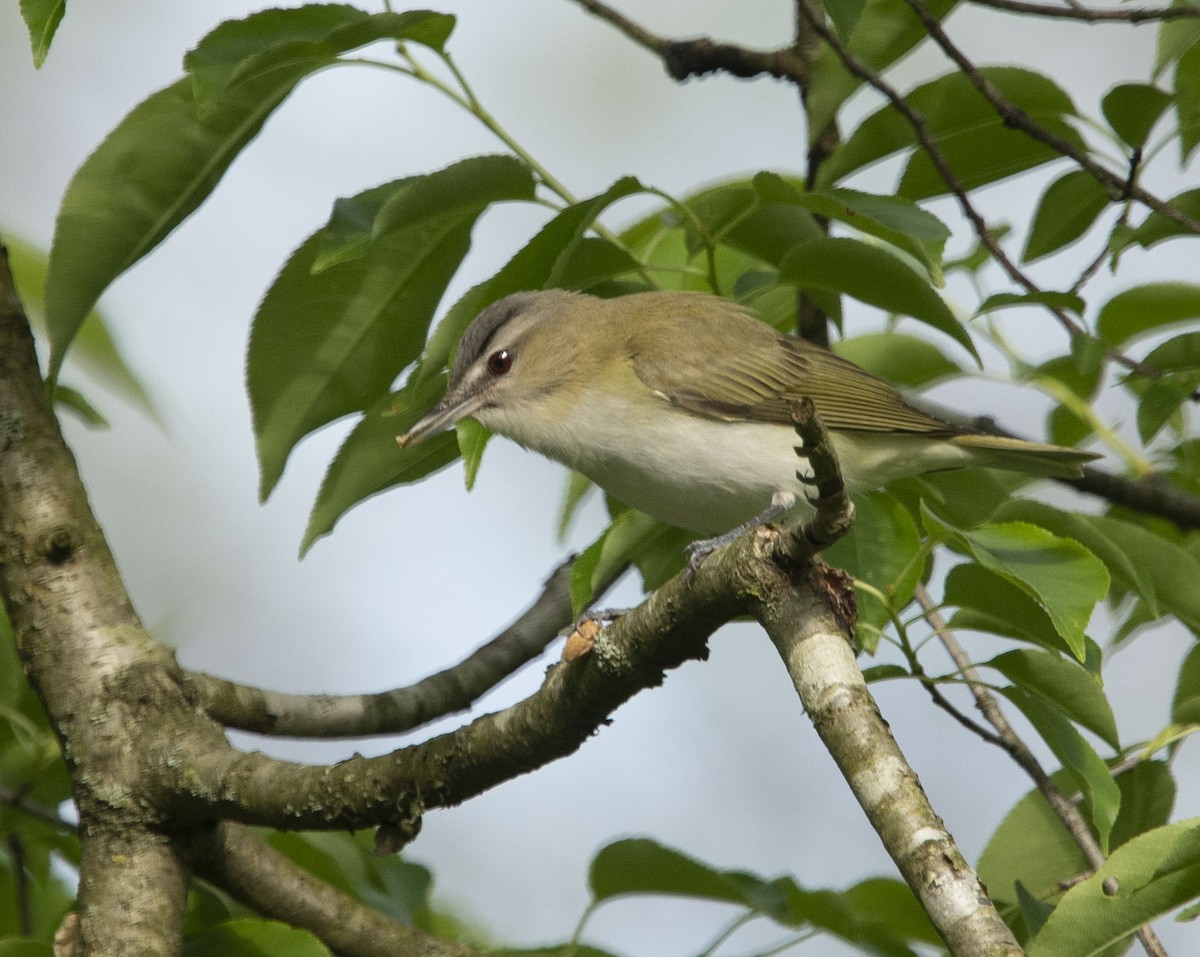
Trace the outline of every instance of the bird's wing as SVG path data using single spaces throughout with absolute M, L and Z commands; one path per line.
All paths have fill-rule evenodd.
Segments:
M 656 360 L 653 356 L 633 354 L 633 369 L 640 381 L 675 405 L 699 415 L 730 421 L 760 421 L 790 424 L 793 404 L 799 397 L 809 396 L 827 429 L 878 432 L 900 432 L 933 436 L 958 434 L 962 430 L 911 407 L 893 387 L 833 353 L 799 339 L 780 336 L 765 328 L 769 336 L 754 335 L 725 349 L 715 350 L 682 336 L 672 347 L 670 362 Z M 681 376 L 679 369 L 704 369 L 704 391 L 696 389 L 691 375 Z

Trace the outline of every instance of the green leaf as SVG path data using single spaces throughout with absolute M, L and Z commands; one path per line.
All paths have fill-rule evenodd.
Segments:
M 874 492 L 855 497 L 855 522 L 851 532 L 822 554 L 832 565 L 843 569 L 886 595 L 885 605 L 871 591 L 859 590 L 858 595 L 859 621 L 873 627 L 859 633 L 865 651 L 873 652 L 878 640 L 874 630 L 883 628 L 911 602 L 915 588 L 924 575 L 928 555 L 922 549 L 919 531 L 909 512 L 897 499 L 883 492 Z
M 612 204 L 635 193 L 644 191 L 644 187 L 633 177 L 624 177 L 603 192 L 559 211 L 548 223 L 491 278 L 473 287 L 454 304 L 431 334 L 416 374 L 419 379 L 438 374 L 448 366 L 453 351 L 466 328 L 479 312 L 492 302 L 513 292 L 554 287 L 559 276 L 568 271 L 571 257 L 599 215 Z
M 364 254 L 313 271 L 322 242 L 321 232 L 311 236 L 287 262 L 258 309 L 252 326 L 247 361 L 247 379 L 261 472 L 260 495 L 265 499 L 273 490 L 296 443 L 312 431 L 344 415 L 364 409 L 384 395 L 399 373 L 419 355 L 432 315 L 468 249 L 475 221 L 491 202 L 532 197 L 532 178 L 513 174 L 514 161 L 504 157 L 476 157 L 428 175 L 399 181 L 392 191 L 376 189 L 368 191 L 383 210 L 403 208 L 410 218 L 389 217 L 388 227 L 375 235 Z M 437 212 L 443 200 L 447 211 Z
M 574 615 L 578 615 L 589 605 L 602 583 L 608 580 L 623 566 L 631 563 L 639 565 L 647 591 L 655 587 L 683 568 L 683 547 L 694 538 L 693 534 L 658 521 L 636 509 L 626 508 L 619 512 L 605 531 L 574 560 L 570 588 Z
M 1151 211 L 1140 225 L 1123 233 L 1119 241 L 1115 237 L 1111 244 L 1116 251 L 1134 243 L 1144 248 L 1149 248 L 1168 239 L 1179 237 L 1197 238 L 1196 232 L 1157 212 Z M 1167 201 L 1169 205 L 1195 219 L 1200 220 L 1200 189 L 1191 189 L 1172 197 Z
M 802 243 L 785 256 L 780 268 L 780 280 L 807 288 L 825 289 L 847 294 L 863 302 L 891 312 L 911 316 L 952 337 L 978 359 L 973 342 L 942 299 L 928 282 L 888 252 L 860 241 L 847 238 L 821 238 Z
M 882 72 L 928 36 L 925 27 L 902 0 L 867 0 L 847 44 L 849 50 L 872 71 Z M 842 104 L 863 85 L 863 80 L 847 71 L 839 56 L 827 45 L 822 44 L 810 70 L 809 92 L 805 102 L 810 144 L 819 139 L 834 120 Z M 956 6 L 956 0 L 933 0 L 925 5 L 933 16 L 942 19 Z
M 594 900 L 600 902 L 625 894 L 659 894 L 706 899 L 752 906 L 743 881 L 730 879 L 728 874 L 649 839 L 630 838 L 614 842 L 604 847 L 596 854 L 589 869 L 588 882 Z
M 1048 185 L 1038 204 L 1022 256 L 1023 261 L 1031 262 L 1048 255 L 1074 242 L 1084 235 L 1111 201 L 1107 191 L 1093 176 L 1082 170 L 1074 170 L 1063 175 Z
M 897 385 L 913 388 L 922 387 L 947 378 L 963 375 L 964 370 L 935 346 L 923 339 L 897 332 L 866 334 L 835 342 L 832 347 L 833 351 L 887 381 Z
M 763 172 L 756 175 L 753 182 L 756 190 L 764 200 L 799 205 L 818 216 L 844 223 L 862 233 L 879 238 L 911 256 L 925 269 L 931 282 L 940 285 L 942 281 L 942 254 L 950 232 L 942 221 L 905 198 L 872 194 L 850 189 L 838 189 L 810 192 L 774 173 Z
M 183 78 L 138 104 L 88 158 L 69 184 L 58 215 L 47 284 L 47 322 L 53 348 L 47 377 L 56 379 L 64 354 L 86 314 L 112 281 L 155 247 L 208 197 L 232 162 L 302 78 L 336 61 L 336 54 L 384 38 L 403 39 L 410 33 L 425 34 L 428 18 L 444 23 L 442 14 L 415 15 L 374 14 L 358 22 L 352 30 L 334 31 L 321 41 L 277 45 L 266 53 L 247 56 L 244 71 L 234 70 L 230 82 L 215 100 L 202 104 L 195 99 L 192 80 Z M 365 16 L 346 6 L 347 16 Z
M 300 550 L 302 557 L 318 538 L 328 534 L 343 514 L 364 499 L 397 485 L 415 481 L 450 464 L 458 455 L 457 442 L 453 434 L 443 434 L 406 448 L 400 448 L 395 441 L 445 392 L 445 376 L 415 382 L 410 381 L 399 392 L 383 398 L 370 408 L 339 449 L 325 475 L 305 531 Z
M 1156 46 L 1156 55 L 1154 69 L 1155 79 L 1164 71 L 1165 67 L 1176 61 L 1180 56 L 1200 41 L 1200 23 L 1193 19 L 1181 18 L 1164 22 L 1159 27 Z
M 560 542 L 564 539 L 581 504 L 589 492 L 596 487 L 588 478 L 580 473 L 570 470 L 568 474 L 567 481 L 560 510 L 560 515 L 557 536 Z
M 161 425 L 158 413 L 143 383 L 125 359 L 110 332 L 106 318 L 96 309 L 88 312 L 78 331 L 72 355 L 72 362 L 105 387 L 112 390 L 131 402 Z M 44 327 L 45 310 L 44 297 L 48 263 L 43 251 L 6 235 L 5 243 L 17 293 L 36 329 Z M 56 392 L 56 399 L 63 400 L 61 389 Z
M 66 0 L 20 0 L 20 10 L 30 36 L 33 61 L 36 68 L 40 68 L 45 61 L 54 36 L 65 13 Z
M 1169 421 L 1175 420 L 1177 429 L 1182 428 L 1184 420 L 1180 417 L 1180 408 L 1200 386 L 1200 370 L 1193 370 L 1188 372 L 1161 376 L 1146 383 L 1138 402 L 1137 421 L 1139 436 L 1144 444 L 1148 444 Z
M 1176 793 L 1176 785 L 1169 765 L 1164 761 L 1145 760 L 1115 778 L 1121 791 L 1121 809 L 1110 837 L 1110 846 L 1115 849 L 1141 834 L 1166 824 L 1170 818 L 1174 805 Z
M 917 87 L 904 100 L 925 118 L 926 125 L 965 189 L 973 189 L 1061 157 L 1059 153 L 1008 126 L 965 76 L 957 71 Z M 867 118 L 838 148 L 820 170 L 817 186 L 825 187 L 870 164 L 918 145 L 911 125 L 889 104 Z M 1050 78 L 1017 67 L 989 67 L 980 71 L 1006 98 L 1046 128 L 1082 149 L 1081 137 L 1064 119 L 1077 113 L 1069 97 Z M 948 188 L 923 151 L 916 151 L 901 178 L 899 192 L 913 201 L 946 193 Z
M 1174 724 L 1200 724 L 1200 646 L 1196 646 L 1188 653 L 1179 672 L 1172 701 L 1171 719 Z
M 1193 151 L 1200 142 L 1200 45 L 1194 45 L 1180 56 L 1176 64 L 1174 80 L 1174 93 L 1175 107 L 1179 122 L 1179 132 L 1181 159 L 1181 165 L 1187 163 Z
M 1120 345 L 1129 340 L 1175 323 L 1200 318 L 1200 285 L 1175 282 L 1162 282 L 1133 287 L 1115 295 L 1101 308 L 1097 321 L 1097 333 L 1112 345 Z
M 473 489 L 486 446 L 493 433 L 475 420 L 468 418 L 457 423 L 455 430 L 460 454 L 464 461 L 465 483 L 467 491 Z
M 867 0 L 824 0 L 823 4 L 838 33 L 843 41 L 850 40 Z
M 1120 807 L 1120 791 L 1107 766 L 1087 741 L 1057 709 L 1046 706 L 1041 700 L 1014 687 L 1002 688 L 1001 693 L 1019 708 L 1072 777 L 1083 796 L 1084 808 L 1102 849 L 1107 853 L 1110 835 Z
M 978 875 L 999 907 L 1005 908 L 1018 902 L 1016 887 L 1018 882 L 1037 900 L 1054 900 L 1061 892 L 1061 883 L 1088 869 L 1087 861 L 1061 820 L 1053 811 L 1039 790 L 1034 789 L 1026 793 L 1005 817 L 984 848 L 977 865 Z M 1052 781 L 1060 790 L 1071 787 L 1069 775 L 1062 770 L 1052 775 Z
M 1053 905 L 1040 901 L 1027 891 L 1024 885 L 1018 881 L 1015 886 L 1016 895 L 1023 922 L 1030 933 L 1036 933 L 1044 924 L 1046 919 L 1053 910 Z
M 1055 652 L 1071 652 L 1043 608 L 1022 589 L 999 575 L 973 563 L 954 566 L 948 574 L 943 588 L 946 604 L 959 608 L 950 618 L 950 624 L 957 630 L 967 630 L 1000 635 L 1031 643 Z
M 1116 134 L 1129 146 L 1140 150 L 1145 144 L 1152 128 L 1171 102 L 1171 95 L 1150 84 L 1126 83 L 1113 87 L 1102 99 L 1101 106 L 1103 115 Z
M 1200 855 L 1190 855 L 1176 862 L 1171 869 L 1160 872 L 1160 867 L 1169 860 L 1178 847 L 1197 833 L 1200 823 L 1194 819 L 1154 829 L 1130 841 L 1115 851 L 1093 876 L 1071 888 L 1064 896 L 1037 936 L 1026 947 L 1027 957 L 1089 957 L 1131 934 L 1140 926 L 1196 898 L 1200 882 Z M 1104 892 L 1103 885 L 1110 877 L 1116 879 L 1117 891 L 1112 897 Z
M 1039 527 L 1023 522 L 1010 522 L 989 525 L 970 530 L 952 530 L 941 526 L 951 544 L 971 555 L 983 566 L 1000 575 L 1029 595 L 1047 612 L 1059 633 L 1078 660 L 1085 661 L 1086 627 L 1096 604 L 1106 596 L 1111 576 L 1096 556 L 1074 540 L 1059 537 Z M 942 525 L 926 510 L 926 527 Z
M 1081 315 L 1086 305 L 1081 297 L 1072 293 L 1047 291 L 1031 293 L 1000 293 L 989 296 L 976 310 L 975 317 L 1007 308 L 1023 306 L 1048 306 Z
M 380 39 L 392 39 L 418 43 L 440 51 L 455 25 L 453 16 L 422 11 L 370 14 L 353 6 L 341 4 L 310 4 L 297 8 L 263 10 L 238 20 L 229 20 L 214 28 L 184 59 L 185 70 L 192 76 L 198 103 L 208 104 L 222 96 L 232 85 L 250 82 L 264 72 L 286 68 L 290 62 L 324 56 L 331 59 L 340 53 Z
M 367 830 L 352 834 L 337 832 L 272 832 L 267 839 L 270 845 L 307 870 L 350 897 L 375 908 L 393 919 L 406 924 L 419 925 L 428 912 L 432 876 L 427 868 L 404 860 L 396 854 L 380 855 L 375 853 L 373 835 Z
M 1089 672 L 1077 664 L 1058 655 L 1036 650 L 1021 649 L 1004 653 L 982 663 L 999 671 L 1014 684 L 1026 692 L 1039 698 L 1099 737 L 1115 751 L 1120 750 L 1118 733 L 1112 709 L 1104 693 L 1100 676 Z
M 330 951 L 315 937 L 307 931 L 291 927 L 281 923 L 255 918 L 242 918 L 223 923 L 186 937 L 182 949 L 183 957 L 264 957 L 268 955 L 286 955 L 290 957 L 330 957 Z

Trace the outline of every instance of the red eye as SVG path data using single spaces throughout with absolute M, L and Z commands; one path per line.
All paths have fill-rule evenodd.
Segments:
M 511 352 L 507 350 L 499 350 L 488 357 L 487 362 L 487 367 L 490 373 L 497 376 L 506 374 L 511 369 L 513 358 Z

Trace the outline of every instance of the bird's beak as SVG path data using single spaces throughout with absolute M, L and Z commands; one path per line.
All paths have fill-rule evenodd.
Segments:
M 456 395 L 448 393 L 437 405 L 412 425 L 407 433 L 397 436 L 396 442 L 403 448 L 413 445 L 453 427 L 459 421 L 475 412 L 483 403 L 483 398 L 477 394 Z

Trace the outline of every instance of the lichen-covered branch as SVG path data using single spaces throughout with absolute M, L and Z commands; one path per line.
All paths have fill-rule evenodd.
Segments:
M 480 953 L 459 943 L 442 940 L 391 919 L 316 878 L 243 827 L 225 823 L 190 838 L 185 855 L 199 875 L 260 914 L 310 931 L 341 957 L 475 957 Z
M 569 593 L 570 561 L 553 571 L 539 596 L 516 621 L 461 662 L 407 687 L 374 694 L 352 695 L 300 695 L 250 687 L 200 672 L 187 675 L 209 716 L 227 727 L 279 736 L 334 738 L 404 733 L 443 716 L 469 708 L 477 699 L 537 656 L 573 620 Z

